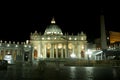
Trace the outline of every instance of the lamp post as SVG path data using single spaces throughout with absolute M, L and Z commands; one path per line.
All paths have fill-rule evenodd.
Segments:
M 92 53 L 90 49 L 88 49 L 86 53 L 87 54 L 88 62 L 88 66 L 90 61 L 91 55 Z

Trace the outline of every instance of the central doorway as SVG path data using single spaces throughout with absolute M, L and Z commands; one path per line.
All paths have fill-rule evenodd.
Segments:
M 29 57 L 29 52 L 25 52 L 24 55 L 24 61 L 28 61 Z

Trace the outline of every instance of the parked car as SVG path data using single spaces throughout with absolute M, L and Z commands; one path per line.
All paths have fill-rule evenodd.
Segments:
M 3 69 L 7 70 L 7 68 L 8 62 L 5 60 L 0 60 L 0 70 L 5 70 Z

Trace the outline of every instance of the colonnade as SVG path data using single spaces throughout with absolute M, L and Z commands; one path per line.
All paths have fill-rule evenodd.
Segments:
M 5 55 L 9 54 L 12 55 L 13 59 L 16 60 L 16 56 L 18 55 L 22 55 L 21 54 L 19 49 L 13 49 L 1 48 L 0 51 L 0 60 L 3 60 Z
M 43 51 L 39 51 L 42 53 L 44 59 L 45 58 L 68 58 L 72 57 L 70 56 L 73 52 L 75 54 L 77 58 L 81 58 L 81 50 L 82 50 L 80 45 L 76 44 L 78 45 L 74 45 L 73 43 L 67 43 L 69 44 L 65 43 L 46 43 L 42 45 L 44 46 L 42 50 Z

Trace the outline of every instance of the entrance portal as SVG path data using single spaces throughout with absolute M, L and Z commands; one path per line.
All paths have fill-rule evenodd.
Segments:
M 27 61 L 28 61 L 29 56 L 29 52 L 25 52 L 24 56 L 24 60 Z

